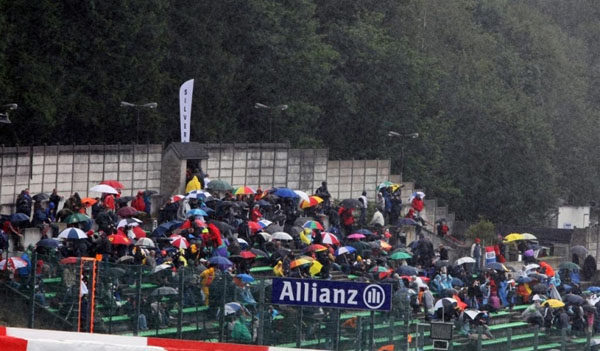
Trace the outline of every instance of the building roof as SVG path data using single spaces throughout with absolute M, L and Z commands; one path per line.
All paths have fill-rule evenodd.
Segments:
M 164 152 L 173 151 L 178 158 L 182 160 L 197 159 L 208 159 L 209 155 L 203 145 L 197 142 L 189 142 L 187 143 L 175 142 L 168 145 Z

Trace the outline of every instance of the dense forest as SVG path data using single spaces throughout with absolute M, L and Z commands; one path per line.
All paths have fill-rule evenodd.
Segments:
M 178 88 L 185 80 L 195 78 L 192 114 L 192 141 L 254 142 L 288 141 L 295 147 L 329 147 L 331 158 L 392 158 L 394 171 L 398 173 L 404 148 L 404 179 L 412 179 L 432 197 L 445 200 L 460 218 L 471 220 L 483 216 L 496 222 L 531 224 L 539 221 L 556 203 L 585 204 L 599 199 L 600 65 L 600 1 L 516 0 L 217 0 L 211 1 L 171 0 L 0 0 L 0 104 L 17 102 L 20 108 L 10 112 L 13 124 L 0 127 L 1 143 L 23 145 L 49 143 L 129 143 L 135 141 L 137 111 L 119 106 L 122 100 L 138 104 L 158 102 L 158 109 L 140 109 L 140 142 L 167 142 L 179 139 Z M 256 102 L 272 106 L 287 104 L 287 110 L 254 108 Z M 418 133 L 418 138 L 388 137 L 390 129 L 401 134 Z

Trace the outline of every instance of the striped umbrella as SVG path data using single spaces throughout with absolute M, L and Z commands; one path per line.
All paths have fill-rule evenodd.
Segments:
M 337 237 L 333 234 L 328 232 L 325 232 L 321 234 L 322 236 L 322 242 L 325 244 L 335 245 L 339 245 L 340 243 L 340 242 Z
M 64 230 L 58 235 L 58 238 L 65 239 L 85 239 L 87 238 L 87 234 L 83 231 L 81 229 L 75 228 L 68 228 Z
M 28 265 L 27 261 L 19 257 L 10 257 L 10 258 L 0 261 L 0 270 L 4 270 L 8 268 L 14 270 L 26 267 Z
M 304 223 L 303 228 L 315 229 L 324 230 L 323 226 L 319 222 L 312 220 L 311 220 Z
M 189 246 L 189 242 L 182 236 L 171 237 L 171 245 L 177 248 L 183 249 L 187 249 Z
M 323 202 L 323 200 L 321 197 L 313 195 L 314 196 L 310 196 L 308 201 L 304 200 L 301 201 L 300 206 L 303 209 L 314 207 Z
M 345 246 L 341 247 L 335 251 L 335 256 L 338 256 L 343 254 L 356 252 L 356 250 L 354 247 L 350 246 Z
M 241 186 L 235 190 L 234 195 L 248 195 L 255 194 L 256 192 L 254 189 L 248 186 Z

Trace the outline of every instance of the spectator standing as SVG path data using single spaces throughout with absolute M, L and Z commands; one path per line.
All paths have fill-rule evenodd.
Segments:
M 28 216 L 28 217 L 31 216 L 32 203 L 32 199 L 29 193 L 29 189 L 27 188 L 23 190 L 22 190 L 20 194 L 18 196 L 16 200 L 16 207 L 17 213 L 22 213 Z
M 323 207 L 326 208 L 330 207 L 330 202 L 331 196 L 328 190 L 326 181 L 323 181 L 320 187 L 316 189 L 315 194 L 317 196 L 321 197 L 323 200 Z
M 480 244 L 480 238 L 476 238 L 474 242 L 471 247 L 470 257 L 471 256 L 474 260 L 475 258 L 475 271 L 478 272 L 481 266 L 482 252 L 481 242 Z
M 361 204 L 360 210 L 359 225 L 363 228 L 366 224 L 366 216 L 368 204 L 367 193 L 366 191 L 363 191 L 361 196 L 359 198 L 360 206 Z

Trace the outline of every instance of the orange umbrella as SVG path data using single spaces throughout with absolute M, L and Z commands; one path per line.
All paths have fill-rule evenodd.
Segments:
M 300 207 L 303 209 L 312 207 L 316 206 L 322 202 L 323 202 L 323 199 L 321 197 L 312 195 L 314 196 L 310 196 L 308 201 L 304 200 L 301 201 Z
M 99 201 L 93 198 L 87 197 L 81 200 L 82 204 L 86 207 L 89 207 L 97 203 Z
M 317 244 L 312 244 L 305 249 L 306 252 L 313 252 L 311 251 L 317 252 L 326 251 L 327 249 L 327 247 L 323 245 Z

